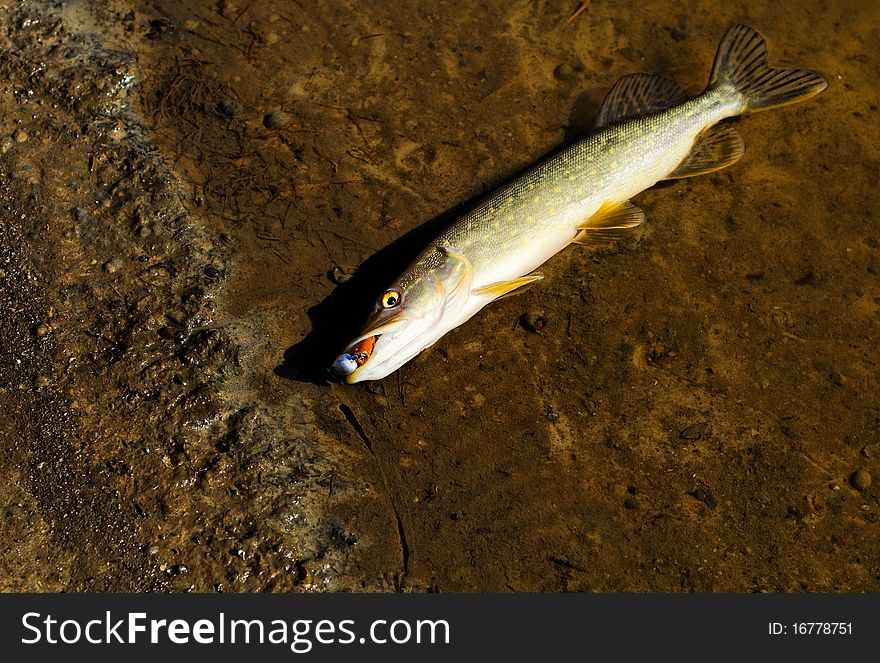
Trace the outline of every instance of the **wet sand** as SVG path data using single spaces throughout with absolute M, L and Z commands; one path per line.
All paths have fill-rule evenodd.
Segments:
M 0 255 L 4 300 L 0 320 L 0 467 L 4 472 L 0 589 L 7 591 L 880 591 L 878 332 L 880 257 L 877 127 L 880 10 L 862 2 L 676 3 L 595 2 L 569 23 L 578 2 L 384 3 L 154 2 L 17 3 L 0 11 L 4 57 L 0 67 Z M 737 20 L 765 33 L 773 62 L 822 70 L 830 87 L 813 101 L 737 120 L 747 148 L 743 161 L 719 173 L 657 186 L 635 198 L 649 220 L 630 240 L 594 249 L 573 246 L 546 263 L 542 285 L 491 306 L 385 381 L 353 386 L 328 383 L 324 369 L 360 326 L 374 299 L 435 233 L 483 195 L 541 157 L 589 131 L 604 94 L 620 76 L 640 70 L 664 74 L 695 95 L 703 88 L 720 35 Z

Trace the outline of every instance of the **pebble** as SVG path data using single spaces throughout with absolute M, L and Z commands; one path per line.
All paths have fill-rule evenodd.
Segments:
M 567 81 L 575 78 L 579 71 L 582 71 L 582 68 L 573 66 L 567 63 L 561 63 L 554 70 L 554 75 L 557 80 L 563 81 Z
M 221 113 L 225 116 L 231 118 L 236 116 L 238 112 L 238 107 L 236 103 L 231 100 L 226 99 L 218 101 L 218 108 Z
M 290 121 L 290 115 L 282 111 L 273 111 L 263 116 L 263 126 L 271 130 L 279 129 L 287 125 Z
M 335 265 L 328 274 L 328 278 L 334 283 L 338 285 L 342 285 L 343 284 L 351 279 L 351 275 L 345 272 Z
M 520 320 L 522 325 L 527 331 L 538 334 L 545 328 L 547 322 L 543 312 L 529 312 L 522 315 Z
M 49 326 L 45 323 L 41 323 L 36 327 L 34 331 L 37 337 L 43 337 L 47 335 L 51 330 Z
M 629 510 L 634 510 L 639 508 L 638 500 L 633 497 L 627 497 L 624 502 L 624 507 Z
M 866 445 L 862 450 L 862 452 L 867 458 L 880 457 L 880 443 Z
M 872 480 L 871 474 L 868 470 L 861 468 L 853 473 L 850 477 L 850 484 L 857 490 L 862 491 L 866 490 L 871 486 Z
M 709 424 L 706 422 L 701 422 L 687 427 L 680 431 L 679 436 L 681 439 L 688 440 L 695 440 L 709 437 L 711 430 Z
M 178 309 L 174 309 L 166 312 L 166 316 L 169 320 L 178 325 L 183 325 L 187 319 L 186 312 Z
M 162 338 L 180 343 L 184 342 L 186 338 L 186 334 L 183 330 L 177 329 L 177 330 L 166 327 L 162 327 L 156 333 Z
M 717 502 L 713 495 L 705 489 L 700 488 L 690 493 L 694 498 L 702 502 L 711 509 L 713 509 L 717 506 Z
M 155 265 L 148 270 L 150 277 L 155 280 L 164 280 L 170 278 L 171 274 L 169 270 L 165 267 L 161 265 Z
M 831 382 L 838 386 L 845 386 L 848 382 L 848 378 L 844 375 L 839 372 L 835 371 L 830 374 L 829 378 Z
M 106 272 L 111 273 L 117 272 L 122 269 L 124 265 L 123 260 L 117 257 L 110 260 L 104 263 L 103 268 Z

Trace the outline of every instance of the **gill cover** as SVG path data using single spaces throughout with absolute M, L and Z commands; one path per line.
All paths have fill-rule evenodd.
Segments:
M 331 371 L 352 383 L 365 380 L 381 379 L 398 368 L 435 342 L 448 331 L 462 322 L 461 316 L 470 295 L 472 268 L 468 259 L 458 251 L 449 247 L 430 245 L 417 259 L 379 298 L 361 334 L 350 343 L 347 349 L 331 366 Z M 367 357 L 363 358 L 363 342 L 367 339 L 376 339 Z M 398 295 L 392 307 L 388 305 L 388 292 Z M 352 360 L 359 354 L 358 361 Z

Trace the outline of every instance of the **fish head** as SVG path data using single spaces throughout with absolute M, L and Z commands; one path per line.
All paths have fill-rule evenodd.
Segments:
M 363 331 L 331 365 L 330 372 L 351 384 L 368 380 L 377 380 L 389 375 L 460 323 L 470 297 L 472 270 L 470 262 L 459 252 L 449 247 L 429 246 L 403 274 L 386 290 L 380 295 Z

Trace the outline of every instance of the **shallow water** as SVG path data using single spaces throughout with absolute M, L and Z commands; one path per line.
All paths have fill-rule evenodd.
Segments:
M 880 9 L 862 2 L 676 3 L 595 2 L 569 23 L 578 2 L 385 3 L 155 2 L 21 4 L 0 13 L 16 55 L 2 64 L 4 315 L 0 397 L 7 413 L 0 464 L 6 472 L 3 589 L 578 591 L 879 591 L 878 482 L 880 470 L 877 331 L 880 263 L 877 127 Z M 443 225 L 476 199 L 543 155 L 587 132 L 604 95 L 618 77 L 638 70 L 665 74 L 696 95 L 704 86 L 717 42 L 735 20 L 749 23 L 767 35 L 772 61 L 822 70 L 830 87 L 814 100 L 740 120 L 747 155 L 730 170 L 656 187 L 636 197 L 649 220 L 632 239 L 601 249 L 570 248 L 546 263 L 542 285 L 489 307 L 397 373 L 371 386 L 327 384 L 323 370 L 357 330 L 376 295 Z

